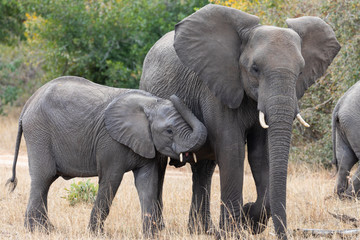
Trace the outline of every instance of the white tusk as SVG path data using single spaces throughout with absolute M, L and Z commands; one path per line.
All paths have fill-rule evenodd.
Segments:
M 170 162 L 171 159 L 168 155 L 167 160 L 167 162 Z
M 259 117 L 260 125 L 265 129 L 269 128 L 270 127 L 266 124 L 265 120 L 265 116 L 263 112 L 259 111 Z
M 197 163 L 197 158 L 195 153 L 193 153 L 194 162 Z
M 180 155 L 180 162 L 183 162 L 183 156 L 181 152 Z
M 304 126 L 308 128 L 309 127 L 311 126 L 301 117 L 300 113 L 299 112 L 296 116 L 300 123 Z

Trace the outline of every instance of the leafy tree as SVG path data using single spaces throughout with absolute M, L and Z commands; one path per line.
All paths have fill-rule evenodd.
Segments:
M 175 24 L 184 17 L 192 13 L 196 7 L 200 7 L 206 4 L 205 0 L 164 1 L 130 0 L 107 0 L 97 1 L 85 0 L 61 1 L 43 0 L 29 0 L 24 3 L 24 7 L 29 12 L 26 24 L 26 35 L 33 47 L 44 50 L 42 53 L 46 61 L 44 66 L 49 79 L 61 75 L 76 75 L 85 77 L 97 83 L 120 87 L 136 88 L 141 74 L 142 62 L 148 50 L 163 34 L 173 29 Z
M 22 43 L 18 46 L 0 45 L 0 115 L 6 114 L 10 109 L 6 108 L 6 106 L 18 105 L 22 105 L 25 101 L 35 90 L 41 86 L 41 83 L 37 80 L 43 73 L 41 69 L 41 61 L 33 57 L 33 53 Z
M 0 43 L 11 44 L 16 43 L 20 39 L 24 40 L 24 34 L 23 36 L 24 29 L 23 22 L 25 19 L 25 15 L 22 9 L 19 1 L 15 0 L 0 0 Z

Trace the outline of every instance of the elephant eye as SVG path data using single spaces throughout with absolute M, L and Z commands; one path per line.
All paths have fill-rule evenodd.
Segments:
M 255 63 L 251 66 L 251 70 L 256 74 L 258 74 L 260 71 L 257 65 Z
M 167 129 L 166 132 L 171 135 L 173 134 L 173 133 L 172 129 Z

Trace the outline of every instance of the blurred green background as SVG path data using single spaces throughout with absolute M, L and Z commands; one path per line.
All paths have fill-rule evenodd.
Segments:
M 311 128 L 306 129 L 294 121 L 294 132 L 290 157 L 292 161 L 304 161 L 329 167 L 332 157 L 331 128 L 331 112 L 337 101 L 348 88 L 360 79 L 360 19 L 360 0 L 231 0 L 227 1 L 217 0 L 92 0 L 0 0 L 0 114 L 5 114 L 15 108 L 21 107 L 32 93 L 44 83 L 62 75 L 75 75 L 84 77 L 97 83 L 118 87 L 137 88 L 140 78 L 143 59 L 150 48 L 165 33 L 174 29 L 175 24 L 209 2 L 237 8 L 260 17 L 262 24 L 286 27 L 285 20 L 289 18 L 311 15 L 320 17 L 333 27 L 342 48 L 324 77 L 310 88 L 300 102 L 300 107 L 303 117 L 311 124 Z

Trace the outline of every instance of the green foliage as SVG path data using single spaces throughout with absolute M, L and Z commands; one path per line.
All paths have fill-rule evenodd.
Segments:
M 138 86 L 143 60 L 146 54 L 153 44 L 165 33 L 172 30 L 177 22 L 194 11 L 194 8 L 208 3 L 204 0 L 167 1 L 127 0 L 109 0 L 95 1 L 77 0 L 73 1 L 29 0 L 23 5 L 30 12 L 26 25 L 26 35 L 34 48 L 43 49 L 43 56 L 46 60 L 44 65 L 48 79 L 63 75 L 78 75 L 89 79 L 97 83 L 120 87 L 134 88 Z
M 338 100 L 344 93 L 349 88 L 360 79 L 360 68 L 359 64 L 360 60 L 360 1 L 356 0 L 350 0 L 346 1 L 338 0 L 327 0 L 321 2 L 320 12 L 317 15 L 321 17 L 332 26 L 340 43 L 342 48 L 328 69 L 327 74 L 308 90 L 301 101 L 301 107 L 304 117 L 311 125 L 310 129 L 302 129 L 299 126 L 295 127 L 293 142 L 294 147 L 293 150 L 292 158 L 321 164 L 327 167 L 331 166 L 332 154 L 333 156 L 332 145 L 332 132 L 331 128 L 332 112 Z
M 90 182 L 89 178 L 86 182 L 82 181 L 77 182 L 76 184 L 75 182 L 71 184 L 70 189 L 65 188 L 66 192 L 67 190 L 67 195 L 63 197 L 61 197 L 69 201 L 70 205 L 73 206 L 78 203 L 92 203 L 96 200 L 96 196 L 98 191 L 98 185 L 94 185 L 96 184 Z
M 0 0 L 0 43 L 11 44 L 17 43 L 17 41 L 21 39 L 23 40 L 25 39 L 23 34 L 24 30 L 23 22 L 25 19 L 25 15 L 18 0 Z
M 41 73 L 40 67 L 40 63 L 37 63 L 37 59 L 33 57 L 30 50 L 21 44 L 15 48 L 14 46 L 0 45 L 0 115 L 5 114 L 6 111 L 5 108 L 8 105 L 12 106 L 20 98 L 22 102 L 40 85 L 35 79 L 38 78 Z

